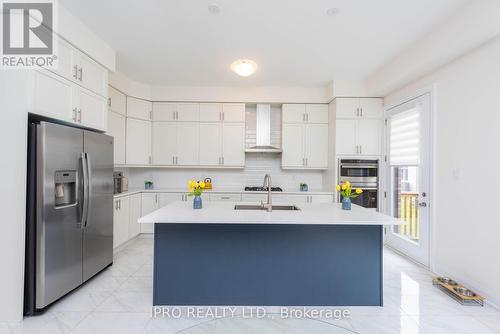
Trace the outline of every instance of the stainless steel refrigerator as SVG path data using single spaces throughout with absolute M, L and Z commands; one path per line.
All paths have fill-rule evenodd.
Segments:
M 28 150 L 28 189 L 26 239 L 25 302 L 25 314 L 32 314 L 44 308 L 84 283 L 113 262 L 113 138 L 107 135 L 86 130 L 42 121 L 29 123 Z

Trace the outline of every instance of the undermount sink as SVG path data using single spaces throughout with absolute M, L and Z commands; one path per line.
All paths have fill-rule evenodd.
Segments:
M 234 209 L 237 210 L 268 210 L 262 205 L 245 205 L 241 204 L 243 205 L 235 205 Z M 273 205 L 272 208 L 273 212 L 274 210 L 281 211 L 298 211 L 301 209 L 300 208 L 294 205 Z

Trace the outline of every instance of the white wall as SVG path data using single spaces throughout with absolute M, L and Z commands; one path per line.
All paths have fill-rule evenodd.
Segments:
M 432 73 L 386 96 L 386 105 L 393 105 L 425 87 L 436 84 L 436 161 L 436 185 L 433 202 L 435 214 L 432 256 L 435 272 L 448 275 L 468 284 L 474 289 L 485 295 L 492 302 L 500 307 L 500 228 L 498 195 L 496 191 L 500 188 L 499 170 L 500 158 L 500 37 Z
M 374 95 L 384 95 L 429 73 L 459 57 L 470 50 L 478 47 L 500 34 L 500 2 L 496 0 L 482 0 L 480 1 L 471 1 L 456 12 L 451 12 L 449 18 L 440 23 L 420 39 L 405 49 L 391 61 L 370 75 L 366 82 L 368 93 Z
M 144 188 L 144 181 L 149 180 L 154 182 L 155 188 L 178 188 L 183 189 L 187 187 L 187 181 L 190 179 L 202 180 L 208 177 L 212 179 L 215 189 L 243 190 L 245 186 L 261 186 L 266 172 L 271 174 L 273 186 L 280 186 L 286 191 L 299 191 L 299 183 L 308 183 L 310 191 L 332 191 L 332 189 L 323 189 L 323 171 L 319 171 L 281 170 L 281 155 L 253 153 L 246 155 L 245 169 L 174 169 L 158 168 L 154 169 L 146 168 L 130 168 L 124 171 L 129 178 L 129 189 Z M 122 170 L 119 167 L 114 170 Z
M 207 87 L 158 86 L 151 86 L 152 101 L 188 101 L 211 102 L 250 102 L 273 103 L 325 103 L 329 102 L 327 91 L 324 86 L 314 87 Z
M 0 140 L 2 159 L 0 159 L 0 175 L 2 176 L 0 196 L 1 227 L 0 240 L 0 321 L 18 321 L 22 319 L 23 296 L 24 256 L 25 206 L 27 152 L 27 124 L 29 88 L 28 82 L 28 71 L 4 70 L 0 72 L 0 115 L 1 119 L 0 132 Z
M 30 105 L 33 95 L 30 78 L 30 72 L 26 70 L 0 70 L 0 115 L 1 119 L 0 128 L 0 141 L 2 157 L 0 161 L 0 173 L 2 177 L 0 197 L 0 209 L 2 213 L 0 240 L 0 322 L 13 322 L 22 320 L 24 273 L 24 254 L 26 195 L 27 137 L 27 122 Z M 102 40 L 68 12 L 59 4 L 59 33 L 79 48 L 86 52 L 106 67 L 114 69 L 114 51 Z
M 151 86 L 143 83 L 132 80 L 123 74 L 119 72 L 109 72 L 109 84 L 127 95 L 148 100 L 151 100 Z

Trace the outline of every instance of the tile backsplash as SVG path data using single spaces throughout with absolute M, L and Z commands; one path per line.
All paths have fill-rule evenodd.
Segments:
M 116 169 L 121 170 L 129 177 L 129 186 L 131 189 L 144 187 L 144 180 L 153 180 L 155 188 L 186 188 L 187 180 L 192 179 L 202 180 L 210 176 L 215 188 L 233 188 L 243 190 L 244 186 L 261 186 L 266 173 L 271 174 L 273 186 L 277 186 L 281 187 L 286 191 L 299 191 L 299 187 L 300 183 L 307 183 L 310 191 L 332 191 L 332 189 L 322 189 L 323 182 L 323 178 L 325 171 L 307 170 L 281 170 L 281 156 L 272 154 L 252 153 L 246 155 L 246 163 L 244 169 L 195 169 L 187 168 L 183 169 L 161 168 L 140 168 Z

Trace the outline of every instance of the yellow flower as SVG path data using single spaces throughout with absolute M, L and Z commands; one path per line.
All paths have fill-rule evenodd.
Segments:
M 356 191 L 355 189 L 356 194 L 361 194 L 362 193 L 362 189 L 357 188 Z
M 340 185 L 336 185 L 336 190 L 338 191 L 342 190 L 341 189 Z
M 348 181 L 345 182 L 346 187 L 350 187 L 350 182 Z
M 344 183 L 341 187 L 342 190 L 346 190 L 347 188 L 347 187 Z
M 204 189 L 205 187 L 205 183 L 202 181 L 200 181 L 199 184 L 200 188 Z
M 188 185 L 189 191 L 192 191 L 195 186 L 196 186 L 196 182 L 193 180 L 189 180 Z

